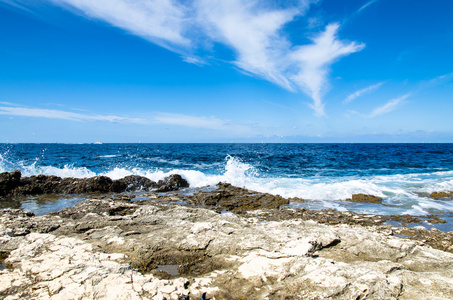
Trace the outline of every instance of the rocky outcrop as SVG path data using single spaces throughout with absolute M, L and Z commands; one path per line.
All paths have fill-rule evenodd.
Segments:
M 178 174 L 173 174 L 163 180 L 160 180 L 157 184 L 158 187 L 157 192 L 166 192 L 178 190 L 181 188 L 184 188 L 189 187 L 189 183 L 183 178 Z
M 115 253 L 109 254 L 96 251 L 92 245 L 75 238 L 58 238 L 54 235 L 33 233 L 24 238 L 20 248 L 12 252 L 6 263 L 9 269 L 0 271 L 0 295 L 8 299 L 159 299 L 163 299 L 165 294 L 183 295 L 189 292 L 184 286 L 186 281 L 182 279 L 169 281 L 165 280 L 160 280 L 151 275 L 143 275 L 126 264 L 121 263 L 125 258 L 125 254 Z
M 37 217 L 19 210 L 1 210 L 0 215 L 0 252 L 9 254 L 4 263 L 6 269 L 0 271 L 0 296 L 7 299 L 157 299 L 187 297 L 198 300 L 204 292 L 211 299 L 325 299 L 453 299 L 453 254 L 435 249 L 418 240 L 393 236 L 397 229 L 390 226 L 327 225 L 295 217 L 284 219 L 275 209 L 254 211 L 250 214 L 217 213 L 212 210 L 171 204 L 153 200 L 129 202 L 106 199 L 90 199 L 59 212 Z M 292 211 L 286 207 L 286 217 Z M 294 216 L 298 216 L 298 210 L 292 210 Z
M 244 188 L 235 187 L 227 183 L 219 183 L 216 190 L 207 192 L 199 191 L 193 195 L 192 200 L 198 205 L 199 205 L 211 208 L 215 207 L 218 210 L 225 210 L 235 212 L 258 209 L 271 208 L 279 208 L 280 206 L 289 204 L 290 199 L 284 198 L 278 195 L 274 195 L 266 193 L 261 193 L 248 190 Z M 302 201 L 304 200 L 300 199 L 298 200 Z
M 12 172 L 6 172 L 0 173 L 0 196 L 4 196 L 7 195 L 14 189 L 18 186 L 20 182 L 21 174 L 19 170 L 15 170 Z
M 162 192 L 178 190 L 178 189 L 189 186 L 188 182 L 179 175 L 172 175 L 157 183 L 145 177 L 134 175 L 128 176 L 117 180 L 113 180 L 105 176 L 99 176 L 88 178 L 63 178 L 56 176 L 41 175 L 26 177 L 22 177 L 19 169 L 9 173 L 0 173 L 0 196 L 40 195 L 43 194 L 76 194 L 99 193 L 107 193 L 112 192 L 117 193 L 135 191 L 148 191 L 157 189 Z
M 446 192 L 444 191 L 439 191 L 441 192 L 435 191 L 430 194 L 429 197 L 438 200 L 438 199 L 447 198 L 453 198 L 453 191 Z
M 160 187 L 157 183 L 145 177 L 141 176 L 134 175 L 130 175 L 125 177 L 121 179 L 115 180 L 112 182 L 112 186 L 110 188 L 111 191 L 119 193 L 121 192 L 140 191 L 148 191 Z
M 382 198 L 377 196 L 359 193 L 360 194 L 353 194 L 351 198 L 346 199 L 346 201 L 356 202 L 373 203 L 381 204 L 382 200 Z

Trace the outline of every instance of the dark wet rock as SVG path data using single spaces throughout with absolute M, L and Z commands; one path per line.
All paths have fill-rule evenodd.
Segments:
M 3 265 L 4 260 L 8 257 L 9 253 L 8 251 L 0 251 L 0 265 Z M 1 267 L 0 269 L 1 271 Z
M 7 195 L 15 188 L 19 185 L 21 176 L 21 172 L 19 170 L 15 170 L 11 172 L 6 172 L 0 173 L 0 196 L 4 196 Z
M 102 186 L 106 182 L 105 178 L 94 177 L 86 179 L 68 178 L 62 178 L 57 176 L 37 175 L 38 176 L 23 177 L 17 187 L 11 190 L 11 195 L 15 196 L 26 195 L 56 194 L 71 194 L 93 192 L 99 189 L 100 192 L 105 192 L 109 190 Z
M 452 198 L 453 196 L 453 191 L 446 192 L 444 191 L 437 192 L 439 191 L 437 191 L 430 193 L 429 197 L 438 200 L 438 199 L 447 198 Z
M 89 178 L 62 178 L 57 176 L 41 175 L 26 177 L 21 177 L 21 171 L 17 170 L 9 173 L 7 172 L 0 174 L 0 196 L 5 196 L 14 197 L 26 195 L 59 194 L 78 194 L 101 193 L 119 193 L 135 191 L 150 191 L 158 188 L 157 192 L 163 192 L 174 191 L 189 186 L 188 182 L 179 175 L 175 174 L 165 178 L 157 183 L 145 177 L 133 175 L 125 177 L 121 179 L 115 180 L 105 176 L 97 176 Z
M 22 178 L 18 187 L 12 191 L 14 195 L 36 195 L 54 193 L 61 193 L 55 190 L 61 185 L 62 178 L 57 176 L 37 175 L 38 176 L 24 177 Z
M 103 176 L 97 176 L 89 178 L 71 181 L 74 179 L 63 180 L 63 183 L 60 188 L 59 193 L 68 194 L 77 194 L 92 193 L 96 192 L 105 193 L 110 191 L 110 188 L 113 182 L 109 177 Z M 72 183 L 70 181 L 74 182 L 71 184 L 63 184 L 66 182 Z
M 218 210 L 226 210 L 234 212 L 267 208 L 279 208 L 280 206 L 289 204 L 289 199 L 276 195 L 251 191 L 244 188 L 235 187 L 227 183 L 219 183 L 216 190 L 208 192 L 203 192 L 201 191 L 194 194 L 192 198 L 194 202 L 200 205 L 208 207 L 214 207 Z
M 353 194 L 351 198 L 346 199 L 346 201 L 354 202 L 373 203 L 381 204 L 382 200 L 382 198 L 377 196 L 359 193 L 360 194 Z
M 22 178 L 18 187 L 12 190 L 12 194 L 16 196 L 21 195 L 32 195 L 51 194 L 56 193 L 54 194 L 77 192 L 82 190 L 80 187 L 80 180 L 72 178 L 67 178 L 63 179 L 57 176 L 38 175 L 36 176 L 24 177 Z
M 189 184 L 181 175 L 177 174 L 173 174 L 163 179 L 165 180 L 161 180 L 156 184 L 160 187 L 155 191 L 158 192 L 166 192 L 178 190 L 182 188 L 190 187 L 189 186 Z
M 111 192 L 116 192 L 118 193 L 126 191 L 149 191 L 158 187 L 157 183 L 145 177 L 134 175 L 130 175 L 118 180 L 114 180 L 110 188 Z
M 440 218 L 439 216 L 435 215 L 427 215 L 428 219 L 426 221 L 432 224 L 444 224 L 448 222 L 446 221 L 445 220 Z

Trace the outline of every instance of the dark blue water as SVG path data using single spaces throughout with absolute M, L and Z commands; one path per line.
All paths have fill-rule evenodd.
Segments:
M 101 173 L 116 167 L 128 168 L 135 167 L 146 169 L 155 168 L 171 170 L 176 164 L 181 168 L 191 169 L 195 166 L 214 174 L 222 170 L 220 165 L 228 155 L 238 158 L 243 162 L 251 164 L 261 172 L 281 176 L 330 176 L 410 174 L 414 172 L 453 171 L 453 144 L 104 144 L 100 145 L 84 144 L 0 144 L 1 163 L 2 171 L 22 165 L 27 166 L 34 164 L 38 167 L 50 166 L 60 168 L 67 166 L 86 168 L 96 173 Z
M 273 193 L 288 197 L 298 197 L 310 200 L 307 205 L 314 208 L 331 207 L 370 213 L 408 213 L 418 215 L 430 213 L 443 214 L 453 211 L 453 200 L 433 200 L 426 196 L 433 191 L 453 191 L 453 144 L 99 144 L 0 144 L 0 171 L 10 171 L 19 168 L 25 176 L 40 174 L 57 175 L 63 177 L 88 177 L 98 175 L 106 175 L 115 179 L 133 174 L 145 176 L 153 180 L 158 180 L 173 173 L 178 173 L 184 176 L 193 187 L 209 186 L 224 181 L 259 191 Z M 354 204 L 343 201 L 355 193 L 366 193 L 383 197 L 387 206 L 366 204 Z

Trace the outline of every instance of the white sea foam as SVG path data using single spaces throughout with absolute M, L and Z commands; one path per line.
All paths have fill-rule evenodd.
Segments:
M 254 180 L 257 179 L 255 176 L 257 172 L 253 166 L 242 162 L 234 157 L 229 156 L 226 158 L 225 169 L 223 174 L 208 175 L 198 170 L 174 169 L 169 171 L 155 170 L 143 170 L 139 169 L 129 170 L 116 168 L 112 171 L 104 173 L 103 175 L 108 176 L 115 179 L 134 174 L 146 177 L 154 181 L 158 181 L 173 174 L 179 174 L 188 181 L 191 187 L 203 187 L 217 184 L 219 182 L 227 182 L 241 187 L 249 185 L 252 185 Z
M 182 163 L 178 160 L 169 160 L 157 157 L 153 157 L 151 158 L 147 158 L 147 160 L 161 163 L 175 165 L 179 165 Z
M 297 197 L 309 200 L 324 200 L 323 206 L 344 210 L 342 202 L 330 202 L 334 200 L 344 200 L 357 193 L 371 194 L 384 198 L 385 204 L 403 209 L 400 213 L 420 214 L 453 211 L 453 201 L 431 200 L 426 195 L 434 191 L 446 191 L 453 190 L 453 171 L 441 172 L 387 175 L 361 177 L 357 176 L 341 177 L 322 177 L 318 176 L 306 177 L 298 177 L 270 176 L 266 174 L 260 174 L 255 167 L 232 156 L 227 156 L 223 164 L 223 171 L 219 171 L 219 162 L 213 163 L 211 170 L 204 164 L 202 170 L 196 168 L 190 169 L 177 168 L 169 169 L 158 169 L 152 166 L 148 169 L 136 167 L 114 167 L 109 170 L 97 173 L 85 167 L 78 167 L 71 165 L 66 165 L 61 168 L 50 166 L 39 166 L 38 159 L 31 163 L 17 162 L 13 164 L 7 160 L 4 155 L 0 155 L 0 171 L 4 172 L 19 168 L 24 176 L 29 176 L 41 174 L 68 177 L 86 178 L 98 175 L 102 175 L 117 179 L 130 175 L 137 175 L 146 177 L 154 181 L 158 181 L 172 174 L 179 174 L 187 180 L 191 187 L 199 187 L 212 186 L 220 182 L 226 182 L 260 192 L 276 194 L 286 197 Z M 170 161 L 162 160 L 161 162 L 180 167 L 178 161 Z
M 116 167 L 114 169 L 106 172 L 100 173 L 99 175 L 105 176 L 109 177 L 114 180 L 118 179 L 131 175 L 138 175 L 140 174 L 136 174 L 133 170 L 128 170 L 124 168 L 120 168 Z
M 41 174 L 50 175 L 56 175 L 62 177 L 72 177 L 85 178 L 100 175 L 108 176 L 113 179 L 118 179 L 130 175 L 140 175 L 155 181 L 160 180 L 172 174 L 180 174 L 187 180 L 192 187 L 200 187 L 214 185 L 220 182 L 227 182 L 237 186 L 244 187 L 261 192 L 276 194 L 286 197 L 297 197 L 316 200 L 344 200 L 353 194 L 358 193 L 371 194 L 385 198 L 394 197 L 416 197 L 421 193 L 429 193 L 433 191 L 442 191 L 453 190 L 453 172 L 437 172 L 426 174 L 402 174 L 382 176 L 371 176 L 366 178 L 354 177 L 308 177 L 304 178 L 284 177 L 269 177 L 263 176 L 251 165 L 231 156 L 227 156 L 224 163 L 224 170 L 215 174 L 208 174 L 196 169 L 189 170 L 176 168 L 170 170 L 116 167 L 107 171 L 96 173 L 85 167 L 77 167 L 70 165 L 66 165 L 62 168 L 50 166 L 39 166 L 36 161 L 30 164 L 18 163 L 14 166 L 22 171 L 23 176 L 28 176 Z M 11 163 L 6 160 L 4 156 L 0 155 L 0 171 L 12 171 Z M 173 161 L 174 166 L 180 162 Z M 109 154 L 104 157 L 111 157 Z M 219 169 L 216 164 L 215 169 Z
M 96 173 L 84 167 L 74 167 L 66 164 L 63 168 L 58 168 L 50 166 L 37 166 L 34 164 L 29 166 L 25 166 L 21 169 L 22 173 L 22 176 L 29 176 L 42 174 L 47 175 L 55 175 L 64 178 L 68 177 L 85 178 L 96 176 Z
M 98 157 L 100 158 L 112 158 L 117 157 L 120 155 L 116 155 L 112 154 L 114 155 L 102 155 Z
M 96 176 L 96 173 L 84 167 L 75 167 L 72 165 L 64 165 L 63 168 L 59 168 L 51 166 L 40 166 L 37 164 L 38 160 L 36 159 L 34 162 L 27 164 L 23 162 L 12 163 L 7 160 L 0 154 L 0 172 L 10 172 L 15 169 L 19 169 L 23 176 L 30 176 L 43 174 L 46 175 L 54 175 L 65 178 L 66 177 L 86 178 L 89 177 Z

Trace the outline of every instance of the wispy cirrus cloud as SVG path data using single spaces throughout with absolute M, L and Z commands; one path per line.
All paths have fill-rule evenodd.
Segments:
M 328 72 L 331 64 L 341 57 L 362 50 L 366 45 L 353 42 L 345 43 L 337 39 L 337 33 L 339 28 L 339 24 L 331 24 L 326 27 L 326 30 L 313 39 L 313 44 L 300 46 L 292 53 L 293 60 L 298 63 L 299 69 L 298 73 L 292 76 L 293 80 L 312 97 L 313 101 L 312 107 L 316 115 L 321 116 L 325 115 L 324 108 L 324 104 L 322 101 L 322 92 L 326 89 Z
M 2 2 L 13 7 L 17 9 L 26 10 L 29 12 L 30 12 L 27 7 L 21 4 L 21 1 L 13 0 L 1 0 L 0 2 Z
M 400 105 L 404 103 L 406 99 L 410 96 L 410 93 L 409 93 L 397 98 L 390 100 L 386 103 L 385 104 L 374 109 L 368 117 L 373 118 L 377 116 L 389 113 L 397 109 Z
M 299 6 L 295 6 L 284 9 L 276 9 L 260 8 L 257 1 L 237 0 L 226 1 L 216 0 L 198 0 L 198 7 L 200 23 L 204 24 L 212 38 L 233 48 L 238 55 L 235 65 L 247 72 L 263 78 L 284 88 L 293 91 L 301 90 L 311 97 L 314 103 L 310 105 L 318 116 L 325 116 L 322 94 L 327 88 L 329 69 L 332 63 L 341 57 L 362 50 L 365 44 L 355 43 L 345 43 L 337 39 L 337 34 L 340 25 L 336 23 L 328 25 L 324 31 L 319 33 L 312 38 L 312 44 L 304 45 L 292 45 L 282 30 L 283 26 L 290 22 L 297 16 L 303 14 L 313 1 L 302 1 Z
M 229 46 L 236 52 L 237 56 L 234 64 L 248 73 L 253 74 L 275 83 L 287 89 L 292 89 L 291 84 L 282 72 L 281 57 L 282 52 L 286 51 L 289 45 L 285 38 L 281 36 L 280 31 L 283 25 L 291 21 L 298 12 L 296 9 L 276 10 L 268 10 L 260 9 L 255 1 L 233 0 L 228 1 L 218 0 L 200 0 L 196 2 L 197 18 L 202 27 L 206 29 L 209 36 L 214 40 Z
M 285 27 L 290 23 L 298 20 L 305 15 L 311 4 L 319 0 L 303 0 L 279 2 L 268 0 L 197 0 L 191 1 L 171 0 L 43 0 L 42 3 L 51 3 L 83 16 L 103 21 L 182 55 L 184 61 L 202 66 L 212 56 L 221 55 L 213 52 L 214 44 L 221 44 L 232 50 L 235 56 L 231 62 L 241 71 L 249 75 L 259 77 L 294 92 L 302 91 L 312 99 L 311 107 L 318 116 L 325 115 L 324 109 L 323 94 L 328 88 L 328 77 L 331 65 L 338 59 L 364 49 L 364 44 L 353 42 L 345 42 L 338 39 L 339 24 L 333 23 L 326 26 L 324 30 L 312 35 L 311 43 L 301 45 L 293 43 Z M 0 0 L 1 2 L 25 8 L 30 5 L 28 0 Z M 216 57 L 224 60 L 224 57 Z
M 25 117 L 33 117 L 40 118 L 57 119 L 75 121 L 102 121 L 120 123 L 126 123 L 145 124 L 148 122 L 144 119 L 138 118 L 132 118 L 109 115 L 85 114 L 66 111 L 62 110 L 48 109 L 35 108 L 31 108 L 20 106 L 0 106 L 0 115 L 20 116 Z
M 194 116 L 182 114 L 168 113 L 159 113 L 152 118 L 154 123 L 187 127 L 207 129 L 225 131 L 244 132 L 248 132 L 250 131 L 248 126 L 232 124 L 230 121 L 217 118 L 216 117 Z
M 384 104 L 380 106 L 375 108 L 371 113 L 367 114 L 363 114 L 356 111 L 349 110 L 349 113 L 359 115 L 365 118 L 373 118 L 393 111 L 406 102 L 406 99 L 413 95 L 418 93 L 423 90 L 446 84 L 453 81 L 453 73 L 448 73 L 426 80 L 420 81 L 416 84 L 416 88 L 410 92 L 400 97 L 390 100 Z M 343 102 L 345 104 L 349 103 L 358 97 L 362 96 L 362 95 L 373 91 L 381 87 L 385 82 L 379 82 L 379 83 L 369 86 L 363 89 L 357 91 L 349 95 Z
M 366 114 L 351 110 L 347 111 L 351 114 L 353 114 L 358 115 L 364 118 L 373 118 L 392 112 L 405 103 L 407 98 L 411 97 L 411 93 L 408 93 L 400 97 L 392 99 L 388 101 L 384 104 L 375 108 L 374 108 L 372 112 L 368 114 Z M 349 115 L 345 115 L 349 117 L 351 116 Z
M 376 90 L 380 88 L 384 83 L 385 82 L 380 82 L 378 83 L 359 90 L 347 96 L 345 100 L 342 102 L 345 104 L 347 104 L 351 102 L 357 98 L 365 94 L 367 94 Z
M 436 77 L 426 81 L 422 81 L 417 85 L 419 85 L 417 90 L 421 90 L 430 88 L 446 84 L 452 81 L 453 81 L 453 72 L 451 73 L 449 73 L 442 75 Z
M 379 0 L 373 0 L 369 1 L 359 8 L 357 12 L 359 13 L 371 5 L 378 1 Z
M 82 14 L 88 17 L 99 19 L 104 21 L 116 27 L 123 29 L 173 51 L 180 52 L 184 49 L 192 47 L 190 39 L 184 36 L 185 29 L 191 25 L 188 21 L 186 7 L 181 3 L 169 0 L 140 0 L 136 1 L 120 0 L 47 0 L 51 2 Z
M 109 115 L 94 114 L 87 112 L 83 113 L 54 109 L 32 108 L 6 102 L 0 102 L 4 106 L 0 106 L 0 115 L 53 119 L 81 122 L 92 121 L 97 121 L 113 123 L 129 124 L 150 125 L 160 124 L 187 127 L 224 131 L 229 131 L 237 133 L 246 133 L 250 131 L 249 126 L 233 124 L 229 121 L 220 119 L 215 117 L 195 116 L 171 113 L 153 113 L 147 118 L 140 118 Z

